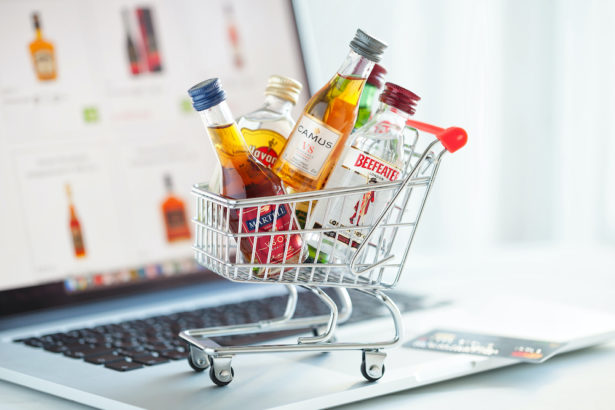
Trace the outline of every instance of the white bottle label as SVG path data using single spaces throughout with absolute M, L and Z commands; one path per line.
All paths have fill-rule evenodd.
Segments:
M 319 201 L 314 210 L 309 227 L 347 227 L 352 229 L 337 232 L 337 240 L 345 245 L 357 248 L 363 240 L 369 229 L 368 228 L 387 205 L 392 196 L 392 191 L 370 191 L 363 194 L 359 194 Z M 401 174 L 401 169 L 378 158 L 368 154 L 354 147 L 350 147 L 342 160 L 341 167 L 337 167 L 331 175 L 325 188 L 332 187 L 346 187 L 392 181 L 397 180 Z M 332 238 L 336 238 L 335 231 L 324 233 Z
M 300 119 L 294 131 L 291 135 L 285 148 L 282 157 L 286 161 L 299 170 L 314 177 L 318 176 L 341 135 L 341 133 L 313 117 L 305 113 Z
M 400 174 L 401 170 L 398 168 L 364 152 L 354 147 L 350 147 L 350 148 L 345 155 L 342 163 L 342 167 L 355 172 L 366 177 L 366 183 L 371 182 L 380 182 L 393 181 L 397 180 Z

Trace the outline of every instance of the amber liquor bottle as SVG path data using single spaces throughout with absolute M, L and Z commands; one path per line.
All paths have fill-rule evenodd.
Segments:
M 172 180 L 170 175 L 166 173 L 164 180 L 167 191 L 167 196 L 162 204 L 162 210 L 165 224 L 166 236 L 168 242 L 174 242 L 184 240 L 189 240 L 191 236 L 190 230 L 187 221 L 184 201 L 175 195 L 174 196 Z
M 38 13 L 33 13 L 32 17 L 36 35 L 36 39 L 31 42 L 29 46 L 35 72 L 39 80 L 44 81 L 55 80 L 57 76 L 57 73 L 54 47 L 52 43 L 43 38 L 40 20 Z
M 226 102 L 226 95 L 216 77 L 202 82 L 194 86 L 188 91 L 193 101 L 193 106 L 200 114 L 205 125 L 222 170 L 222 195 L 235 199 L 253 198 L 280 195 L 285 193 L 281 181 L 270 169 L 263 165 L 251 155 Z M 238 246 L 247 262 L 256 264 L 299 263 L 306 255 L 303 242 L 300 234 L 273 234 L 239 239 Z M 284 231 L 298 228 L 294 215 L 288 204 L 248 207 L 240 211 L 231 211 L 229 217 L 230 230 L 237 233 Z
M 289 137 L 287 144 L 272 169 L 292 190 L 301 192 L 322 189 L 330 173 L 344 148 L 346 140 L 352 131 L 357 118 L 359 100 L 366 81 L 375 63 L 379 61 L 387 45 L 358 29 L 350 45 L 350 52 L 333 78 L 309 100 Z
M 70 185 L 66 183 L 65 187 L 66 193 L 68 199 L 69 207 L 69 226 L 73 247 L 75 257 L 82 258 L 86 256 L 86 252 L 81 225 L 76 212 L 72 197 L 72 191 Z

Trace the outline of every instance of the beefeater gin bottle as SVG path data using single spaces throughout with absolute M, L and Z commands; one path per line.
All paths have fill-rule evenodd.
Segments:
M 415 112 L 416 103 L 420 98 L 410 91 L 392 83 L 387 83 L 379 98 L 380 105 L 374 117 L 352 135 L 343 154 L 330 175 L 325 188 L 346 187 L 394 181 L 402 177 L 404 165 L 404 132 L 406 120 Z M 320 262 L 336 260 L 347 263 L 350 257 L 361 244 L 371 225 L 386 206 L 392 195 L 390 191 L 371 192 L 322 200 L 317 203 L 308 221 L 307 228 L 348 227 L 348 230 L 325 232 L 321 239 L 321 234 L 310 234 L 307 239 L 310 257 Z

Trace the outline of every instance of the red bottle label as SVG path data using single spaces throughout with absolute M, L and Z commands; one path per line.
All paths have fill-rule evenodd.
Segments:
M 243 210 L 242 221 L 243 232 L 256 232 L 257 227 L 259 232 L 286 231 L 297 228 L 288 205 L 281 205 L 277 206 L 277 216 L 276 213 L 276 205 L 267 205 L 260 208 L 256 207 L 247 208 Z M 254 256 L 257 263 L 281 263 L 282 261 L 287 260 L 301 251 L 301 239 L 299 234 L 280 234 L 278 235 L 269 235 L 247 238 L 254 248 L 254 242 L 256 241 Z M 284 258 L 284 250 L 287 245 L 286 258 Z M 271 254 L 268 262 L 269 251 L 271 245 Z

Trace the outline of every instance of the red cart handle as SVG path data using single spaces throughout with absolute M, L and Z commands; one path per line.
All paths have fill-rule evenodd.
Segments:
M 445 129 L 429 124 L 413 120 L 407 120 L 406 124 L 412 127 L 432 134 L 436 136 L 447 150 L 452 153 L 463 147 L 467 142 L 467 134 L 464 129 L 457 127 L 450 127 Z

